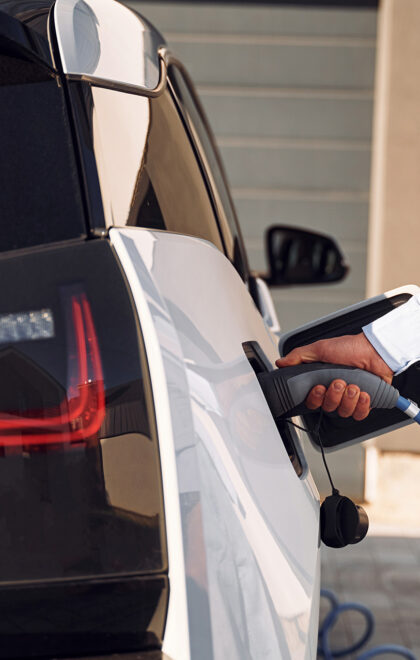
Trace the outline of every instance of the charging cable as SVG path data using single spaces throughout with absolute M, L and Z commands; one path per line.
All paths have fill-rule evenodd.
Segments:
M 331 590 L 321 589 L 321 596 L 329 600 L 331 605 L 330 609 L 320 626 L 318 636 L 318 654 L 326 660 L 331 660 L 348 656 L 360 650 L 369 641 L 373 634 L 375 625 L 374 617 L 371 611 L 365 606 L 359 603 L 353 602 L 340 604 L 336 595 Z M 329 640 L 329 636 L 340 615 L 346 611 L 355 611 L 360 613 L 365 619 L 366 627 L 362 635 L 359 640 L 350 646 L 338 649 L 331 649 Z M 418 660 L 412 651 L 405 647 L 398 645 L 388 644 L 384 644 L 365 651 L 356 657 L 356 660 L 366 660 L 386 654 L 391 654 L 410 660 Z

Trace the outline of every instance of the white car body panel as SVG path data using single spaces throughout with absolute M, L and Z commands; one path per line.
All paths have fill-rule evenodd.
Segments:
M 163 651 L 176 660 L 190 660 L 184 562 L 184 554 L 178 495 L 179 491 L 174 449 L 173 426 L 171 422 L 171 410 L 161 348 L 151 312 L 146 292 L 143 288 L 135 265 L 131 260 L 117 230 L 112 230 L 112 242 L 124 267 L 125 274 L 128 279 L 142 330 L 153 392 L 159 392 L 159 401 L 155 408 L 155 413 L 160 452 L 163 490 L 165 505 L 165 521 L 166 525 L 171 596 L 169 603 Z
M 106 2 L 102 0 L 57 0 L 54 6 L 55 32 L 64 73 L 77 79 L 88 79 L 96 84 L 126 86 L 134 93 L 142 93 L 153 92 L 159 85 L 161 77 L 161 64 L 158 52 L 164 41 L 160 34 L 143 19 L 127 7 L 118 2 Z
M 185 614 L 177 611 L 176 600 L 184 578 L 187 593 L 191 655 L 192 659 L 241 660 L 260 658 L 302 660 L 316 657 L 319 597 L 319 504 L 317 491 L 307 470 L 299 479 L 293 468 L 254 373 L 243 350 L 242 342 L 256 340 L 273 365 L 278 354 L 275 338 L 269 332 L 238 274 L 223 254 L 208 242 L 186 236 L 131 228 L 110 230 L 110 237 L 126 275 L 137 308 L 149 361 L 162 363 L 166 382 L 151 373 L 157 419 L 170 415 L 171 432 L 163 439 L 159 430 L 163 474 L 176 457 L 177 477 L 164 492 L 168 539 L 171 593 L 163 650 L 177 660 L 188 656 L 172 649 L 185 647 Z M 181 524 L 184 538 L 185 579 L 175 561 L 179 561 L 182 547 Z M 175 513 L 174 488 L 178 488 L 181 523 Z
M 258 277 L 255 280 L 256 282 L 260 307 L 263 319 L 266 325 L 270 331 L 280 337 L 281 328 L 270 292 L 268 287 L 264 280 Z

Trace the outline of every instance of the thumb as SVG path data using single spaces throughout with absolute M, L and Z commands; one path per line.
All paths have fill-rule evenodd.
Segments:
M 307 347 L 301 347 L 294 349 L 284 357 L 279 359 L 275 361 L 276 366 L 281 367 L 295 366 L 303 362 L 305 363 L 317 361 L 318 358 L 316 354 Z

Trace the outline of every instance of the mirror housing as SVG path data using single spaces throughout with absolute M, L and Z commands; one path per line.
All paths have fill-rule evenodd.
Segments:
M 281 286 L 315 284 L 320 284 L 340 281 L 345 277 L 349 269 L 337 244 L 331 237 L 315 232 L 282 225 L 275 225 L 267 229 L 266 236 L 266 250 L 269 268 L 269 273 L 265 278 L 269 286 Z

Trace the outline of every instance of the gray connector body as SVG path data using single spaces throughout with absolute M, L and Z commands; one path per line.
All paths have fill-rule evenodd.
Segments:
M 395 407 L 399 394 L 397 390 L 377 376 L 369 372 L 352 367 L 321 363 L 311 363 L 282 368 L 258 374 L 258 379 L 274 417 L 278 418 L 312 412 L 304 406 L 304 402 L 310 390 L 316 385 L 320 384 L 328 387 L 333 380 L 339 379 L 358 386 L 360 390 L 369 393 L 371 400 L 371 408 L 385 408 L 390 409 Z

